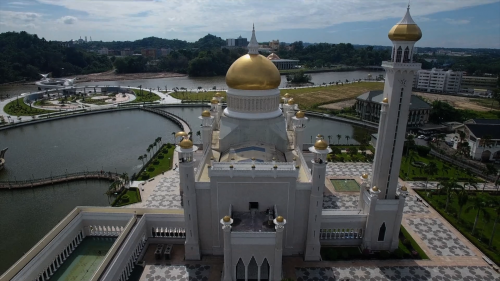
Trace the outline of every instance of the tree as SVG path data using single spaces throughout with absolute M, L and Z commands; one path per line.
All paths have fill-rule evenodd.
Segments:
M 158 143 L 156 139 L 153 144 L 152 144 L 154 148 L 157 148 L 157 145 Z M 158 149 L 156 149 L 156 152 L 158 152 Z
M 490 203 L 490 205 L 493 208 L 495 216 L 495 220 L 490 238 L 488 246 L 489 247 L 491 248 L 492 243 L 495 232 L 499 217 L 500 217 L 500 198 L 498 197 L 493 197 Z
M 490 147 L 491 144 L 492 136 L 488 134 L 486 135 L 484 135 L 483 138 L 480 139 L 480 146 L 484 147 L 482 152 L 483 154 L 487 146 Z M 481 155 L 481 162 L 483 162 L 483 158 Z
M 412 150 L 409 151 L 409 157 L 408 155 L 407 161 L 409 162 L 408 164 L 408 168 L 407 173 L 409 177 L 409 172 L 411 165 L 411 163 L 415 161 L 417 159 L 417 155 L 418 155 L 416 151 Z
M 127 185 L 129 182 L 129 178 L 128 173 L 124 172 L 124 173 L 120 175 L 120 179 L 121 179 L 124 186 L 128 186 Z
M 328 135 L 329 142 L 329 146 L 331 144 L 331 140 L 332 136 L 330 135 Z
M 337 136 L 338 142 L 339 145 L 340 143 L 340 139 L 342 138 L 341 134 L 338 134 Z
M 199 131 L 197 131 L 196 134 L 196 135 L 199 139 L 201 143 L 201 132 Z
M 447 181 L 442 181 L 438 183 L 439 194 L 440 193 L 445 193 L 446 197 L 445 211 L 447 212 L 448 210 L 449 203 L 452 195 L 455 190 L 461 188 L 461 186 L 457 183 L 455 179 L 451 179 Z
M 487 210 L 487 205 L 488 199 L 487 195 L 477 194 L 479 195 L 473 196 L 471 202 L 472 204 L 465 208 L 466 213 L 467 213 L 472 210 L 476 210 L 476 215 L 471 234 L 474 235 L 474 232 L 476 228 L 478 220 L 479 220 L 480 214 L 483 214 L 484 219 L 487 221 L 489 220 L 490 216 Z
M 143 168 L 144 166 L 144 158 L 141 154 L 141 156 L 139 156 L 138 160 L 141 160 L 143 164 Z
M 161 137 L 157 137 L 157 140 L 160 144 L 160 148 L 162 145 L 162 138 Z
M 426 191 L 427 189 L 427 187 L 430 176 L 436 175 L 438 172 L 437 164 L 433 161 L 430 161 L 427 166 L 424 167 L 424 172 L 426 173 L 427 177 L 425 188 Z
M 457 190 L 454 191 L 457 193 L 458 204 L 459 206 L 459 210 L 457 214 L 457 220 L 460 221 L 460 217 L 462 212 L 463 207 L 467 204 L 469 197 L 468 192 L 465 187 L 466 186 L 459 186 L 461 187 Z
M 149 156 L 151 159 L 151 155 L 150 150 L 151 152 L 153 145 L 152 147 L 151 143 L 147 149 L 147 151 L 150 155 Z
M 345 136 L 347 143 L 348 144 L 350 137 L 349 135 L 345 135 Z
M 175 132 L 170 133 L 173 135 L 173 143 L 175 146 L 176 142 L 175 136 L 176 132 Z

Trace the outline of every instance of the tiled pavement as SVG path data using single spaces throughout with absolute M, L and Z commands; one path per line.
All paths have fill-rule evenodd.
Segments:
M 442 223 L 438 219 L 430 218 L 415 218 L 411 219 L 406 219 L 409 225 L 420 237 L 427 245 L 428 248 L 437 256 L 473 256 L 475 255 L 468 247 L 464 245 L 460 239 L 456 236 Z
M 146 267 L 141 279 L 141 281 L 204 281 L 208 281 L 210 270 L 210 266 L 206 265 L 197 265 L 151 265 Z
M 391 280 L 426 281 L 430 280 L 449 281 L 461 280 L 480 281 L 492 281 L 499 280 L 499 274 L 495 272 L 489 267 L 473 266 L 385 266 L 383 267 L 316 267 L 296 268 L 296 273 L 297 281 L 315 281 L 326 280 L 330 281 L 357 280 L 368 280 L 372 281 Z
M 344 210 L 351 209 L 356 209 L 358 205 L 359 197 L 359 195 L 341 195 L 337 196 L 333 195 L 325 195 L 323 198 L 323 209 L 340 209 Z
M 152 194 L 148 197 L 144 203 L 144 207 L 149 208 L 172 209 L 182 209 L 181 202 L 181 197 L 179 191 L 179 175 L 178 171 L 174 171 L 170 176 L 161 178 L 158 184 L 154 188 Z
M 372 170 L 372 163 L 328 163 L 327 168 L 326 175 L 329 176 L 360 176 L 364 173 L 371 174 Z

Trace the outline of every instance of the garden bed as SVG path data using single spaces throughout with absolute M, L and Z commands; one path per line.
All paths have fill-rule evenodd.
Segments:
M 141 202 L 141 198 L 139 189 L 134 187 L 132 187 L 128 189 L 124 189 L 113 202 L 112 205 L 114 207 L 119 207 Z

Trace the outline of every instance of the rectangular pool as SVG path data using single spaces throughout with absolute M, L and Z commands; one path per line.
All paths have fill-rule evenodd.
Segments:
M 341 192 L 352 192 L 359 191 L 360 187 L 358 183 L 353 179 L 332 179 L 330 180 L 336 191 Z

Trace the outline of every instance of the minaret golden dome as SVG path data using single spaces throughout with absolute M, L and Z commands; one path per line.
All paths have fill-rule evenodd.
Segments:
M 299 110 L 296 114 L 296 116 L 295 114 L 296 118 L 304 118 L 305 117 L 305 113 L 304 112 Z
M 210 117 L 211 116 L 210 111 L 206 110 L 204 110 L 201 115 L 203 117 Z
M 219 101 L 215 98 L 214 97 L 211 101 L 211 104 L 219 104 Z
M 183 136 L 182 137 L 188 136 L 188 134 L 186 132 L 182 131 L 178 132 L 175 134 L 175 137 Z
M 193 144 L 191 140 L 187 139 L 183 139 L 179 144 L 179 146 L 183 149 L 189 149 L 193 147 Z
M 224 222 L 230 222 L 231 218 L 228 216 L 224 216 L 223 219 Z
M 328 144 L 322 139 L 320 139 L 315 142 L 314 147 L 318 150 L 326 150 L 328 148 Z
M 294 105 L 295 103 L 294 99 L 292 98 L 288 100 L 288 105 Z
M 283 223 L 284 219 L 282 216 L 278 216 L 276 219 L 276 221 L 281 223 L 282 221 Z
M 409 10 L 409 6 L 403 19 L 390 30 L 388 36 L 390 40 L 395 41 L 419 41 L 422 37 L 422 32 L 418 26 L 413 20 L 411 16 Z
M 218 91 L 215 95 L 215 97 L 222 97 L 222 96 Z

